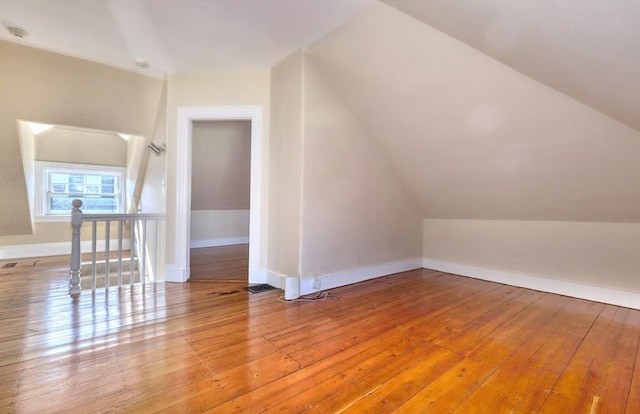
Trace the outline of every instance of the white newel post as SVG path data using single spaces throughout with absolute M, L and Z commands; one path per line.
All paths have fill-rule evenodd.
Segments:
M 72 296 L 80 295 L 81 290 L 80 287 L 81 257 L 80 240 L 80 230 L 83 219 L 83 215 L 80 209 L 82 205 L 82 200 L 76 199 L 72 201 L 73 208 L 71 214 L 72 236 L 72 242 L 71 265 L 70 270 L 69 293 Z

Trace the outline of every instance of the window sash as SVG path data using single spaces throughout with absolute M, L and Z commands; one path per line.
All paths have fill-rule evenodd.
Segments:
M 70 216 L 72 208 L 71 202 L 75 199 L 83 200 L 82 210 L 86 213 L 97 214 L 114 214 L 124 212 L 125 191 L 124 168 L 120 167 L 38 162 L 37 167 L 41 172 L 37 175 L 40 179 L 39 187 L 41 188 L 39 202 L 36 208 L 38 219 L 46 221 L 47 217 L 53 219 Z

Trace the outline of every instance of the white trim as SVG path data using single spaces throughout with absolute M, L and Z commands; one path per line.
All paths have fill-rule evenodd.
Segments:
M 287 300 L 292 300 L 296 299 L 300 297 L 300 276 L 296 275 L 291 275 L 289 276 L 278 273 L 277 272 L 267 271 L 267 278 L 266 283 L 270 285 L 278 288 L 284 291 L 284 298 Z
M 188 249 L 190 242 L 191 187 L 192 147 L 192 129 L 193 121 L 238 120 L 251 120 L 251 164 L 249 246 L 249 283 L 264 283 L 266 279 L 266 270 L 260 269 L 261 257 L 261 245 L 265 236 L 261 230 L 262 203 L 263 185 L 267 185 L 267 180 L 262 179 L 263 140 L 262 131 L 263 127 L 262 116 L 262 108 L 258 106 L 214 106 L 212 107 L 179 107 L 177 111 L 176 168 L 175 172 L 176 180 L 175 264 L 167 264 L 169 270 L 176 270 L 175 276 L 179 277 L 182 273 L 182 281 L 188 281 L 190 261 Z
M 294 277 L 271 271 L 266 271 L 266 281 L 265 283 L 283 290 L 285 289 L 286 281 L 287 277 Z M 294 276 L 297 277 L 299 276 Z
M 53 214 L 49 213 L 48 186 L 48 174 L 53 172 L 68 173 L 87 174 L 90 172 L 97 174 L 112 175 L 118 177 L 118 201 L 120 209 L 119 213 L 125 212 L 126 178 L 126 168 L 118 166 L 67 163 L 61 162 L 39 161 L 35 160 L 35 183 L 34 190 L 36 195 L 35 200 L 35 222 L 66 222 L 70 221 L 71 209 L 68 214 Z
M 222 238 L 218 239 L 198 240 L 192 240 L 190 243 L 190 248 L 216 247 L 221 246 L 226 246 L 244 244 L 249 244 L 249 237 L 236 237 L 234 238 Z
M 380 265 L 351 269 L 322 275 L 318 275 L 313 278 L 303 277 L 300 281 L 300 294 L 304 295 L 341 286 L 352 284 L 392 274 L 418 269 L 422 268 L 422 259 L 409 259 L 405 260 L 385 263 Z M 320 280 L 320 289 L 314 289 L 314 280 Z
M 176 282 L 183 283 L 186 279 L 186 268 L 179 268 L 178 266 L 171 264 L 166 264 L 165 267 L 165 278 L 164 278 L 166 282 Z
M 31 244 L 4 246 L 0 248 L 0 259 L 9 259 L 44 256 L 71 255 L 71 242 L 60 242 L 56 243 L 51 243 Z M 91 252 L 91 241 L 83 241 L 81 244 L 81 253 Z M 97 240 L 97 252 L 104 252 L 105 248 L 105 240 Z M 117 238 L 110 240 L 110 250 L 113 251 L 118 249 Z M 130 239 L 123 239 L 123 249 L 130 249 Z
M 423 262 L 423 268 L 484 280 L 551 293 L 574 297 L 599 302 L 636 309 L 640 309 L 640 293 L 625 291 L 573 282 L 558 280 L 490 269 L 429 259 L 425 258 Z

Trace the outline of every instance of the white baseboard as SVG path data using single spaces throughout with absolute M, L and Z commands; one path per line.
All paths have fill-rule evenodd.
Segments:
M 30 244 L 6 246 L 0 247 L 0 259 L 9 259 L 46 256 L 67 255 L 71 255 L 71 242 L 60 242 L 58 243 L 52 243 Z M 92 252 L 92 241 L 83 241 L 81 244 L 81 253 Z M 98 240 L 96 250 L 99 252 L 105 252 L 105 241 Z M 115 251 L 118 246 L 117 240 L 110 240 L 110 250 Z M 130 249 L 130 240 L 126 238 L 123 242 L 123 249 Z
M 423 263 L 424 268 L 490 281 L 552 293 L 584 299 L 636 309 L 640 309 L 640 293 L 619 290 L 596 286 L 588 285 L 572 282 L 501 271 L 472 266 L 434 260 L 424 258 Z
M 190 248 L 194 248 L 213 247 L 233 245 L 244 244 L 249 244 L 249 236 L 245 237 L 225 238 L 220 239 L 198 240 L 192 240 L 190 243 Z
M 303 277 L 300 281 L 300 294 L 304 295 L 341 286 L 352 284 L 379 277 L 421 268 L 422 266 L 422 259 L 410 259 L 400 261 L 384 263 L 384 264 L 347 270 L 311 277 Z M 319 280 L 320 288 L 314 288 L 314 280 Z
M 253 284 L 256 283 L 269 283 L 268 280 L 269 275 L 268 274 L 269 272 L 263 269 L 251 269 L 250 267 L 249 272 L 249 283 Z
M 187 281 L 186 276 L 186 269 L 180 267 L 174 264 L 166 264 L 164 269 L 165 271 L 165 278 L 164 278 L 166 282 L 177 282 L 182 283 Z
M 267 283 L 272 286 L 276 287 L 283 290 L 285 289 L 286 281 L 287 276 L 276 272 L 268 271 L 266 273 L 266 283 Z

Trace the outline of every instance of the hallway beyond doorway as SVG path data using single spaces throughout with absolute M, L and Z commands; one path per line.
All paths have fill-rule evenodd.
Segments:
M 191 270 L 189 282 L 216 282 L 221 281 L 228 282 L 230 281 L 248 283 L 248 268 L 249 246 L 247 243 L 238 245 L 198 248 L 194 248 L 190 250 L 190 266 Z

